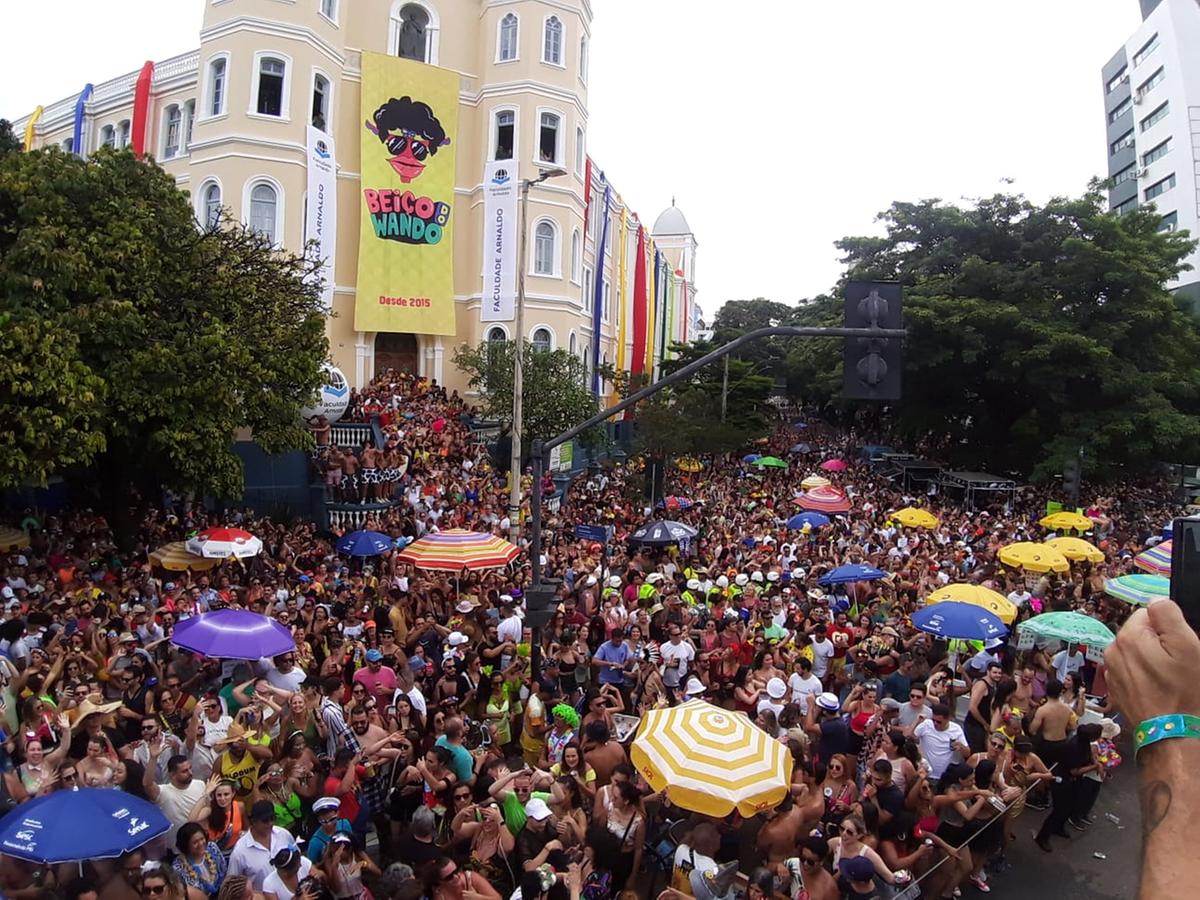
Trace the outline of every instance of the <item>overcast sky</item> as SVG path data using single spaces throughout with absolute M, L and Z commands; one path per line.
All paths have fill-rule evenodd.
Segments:
M 698 238 L 698 297 L 709 316 L 725 300 L 763 296 L 790 303 L 829 289 L 841 271 L 833 241 L 844 235 L 872 233 L 875 215 L 894 201 L 936 197 L 956 201 L 1007 189 L 1006 180 L 1035 200 L 1082 192 L 1091 176 L 1107 174 L 1100 68 L 1140 22 L 1137 0 L 1009 0 L 1003 3 L 962 0 L 739 0 L 595 0 L 589 88 L 589 152 L 624 197 L 650 224 L 674 194 Z M 0 63 L 0 116 L 15 118 L 100 81 L 197 47 L 202 0 L 0 0 L 0 29 L 7 37 Z

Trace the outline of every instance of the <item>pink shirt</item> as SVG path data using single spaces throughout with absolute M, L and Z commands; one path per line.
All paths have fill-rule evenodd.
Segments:
M 365 666 L 356 671 L 353 677 L 353 681 L 363 685 L 369 694 L 376 697 L 385 695 L 390 698 L 395 692 L 397 685 L 395 673 L 393 669 L 387 666 L 381 666 L 377 672 L 372 672 L 369 667 Z

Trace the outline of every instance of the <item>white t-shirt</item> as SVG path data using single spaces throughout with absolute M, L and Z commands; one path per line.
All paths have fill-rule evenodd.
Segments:
M 281 850 L 294 845 L 294 837 L 280 826 L 273 826 L 268 846 L 259 843 L 248 828 L 237 841 L 231 854 L 227 871 L 227 875 L 246 875 L 250 880 L 254 891 L 261 891 L 266 878 L 275 871 L 269 862 Z
M 195 805 L 204 794 L 206 785 L 204 781 L 195 778 L 184 788 L 179 788 L 170 782 L 160 785 L 157 805 L 171 824 L 171 828 L 165 835 L 168 847 L 175 847 L 175 835 L 180 826 L 188 822 L 191 811 Z
M 965 735 L 960 725 L 955 722 L 949 722 L 945 731 L 939 731 L 932 720 L 927 720 L 920 723 L 914 731 L 914 736 L 919 741 L 922 755 L 930 767 L 930 774 L 933 779 L 940 778 L 951 763 L 956 753 L 952 746 L 956 743 L 966 744 Z
M 792 701 L 800 705 L 802 713 L 807 714 L 810 696 L 821 693 L 823 689 L 821 680 L 811 673 L 806 678 L 797 673 L 793 673 L 789 678 L 788 683 L 792 693 Z
M 295 896 L 280 877 L 277 870 L 270 873 L 263 881 L 262 892 L 274 894 L 278 900 L 291 900 Z M 307 877 L 312 868 L 312 862 L 306 857 L 302 855 L 297 876 L 299 881 Z
M 719 863 L 710 857 L 695 851 L 686 844 L 680 844 L 675 852 L 673 862 L 674 868 L 681 869 L 686 873 L 694 871 L 705 872 L 714 871 L 719 867 Z
M 1019 608 L 1024 604 L 1028 602 L 1032 597 L 1031 593 L 1026 590 L 1014 590 L 1007 595 L 1007 599 Z
M 271 660 L 267 660 L 269 667 L 266 673 L 266 680 L 273 687 L 291 692 L 299 691 L 306 677 L 305 673 L 299 666 L 293 666 L 290 672 L 284 673 L 274 666 Z
M 1051 664 L 1055 670 L 1057 678 L 1061 683 L 1068 673 L 1077 673 L 1082 669 L 1085 659 L 1084 653 L 1078 650 L 1072 655 L 1068 655 L 1067 650 L 1063 649 L 1052 657 Z
M 811 645 L 813 656 L 813 674 L 819 679 L 823 679 L 827 673 L 830 661 L 835 653 L 832 641 L 827 639 L 821 642 L 813 641 Z
M 686 677 L 690 667 L 690 663 L 695 657 L 695 649 L 688 641 L 682 641 L 677 645 L 669 641 L 660 645 L 660 651 L 663 664 L 661 671 L 664 684 L 673 687 L 680 685 Z M 678 658 L 679 662 L 678 667 L 667 665 L 670 661 Z

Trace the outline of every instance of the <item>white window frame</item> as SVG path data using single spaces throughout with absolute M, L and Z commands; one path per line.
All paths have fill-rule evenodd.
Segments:
M 586 169 L 586 137 L 584 128 L 581 126 L 577 126 L 576 133 L 575 168 L 575 175 L 583 179 Z
M 334 82 L 330 74 L 318 67 L 312 67 L 310 77 L 310 90 L 307 114 L 307 122 L 312 123 L 312 100 L 316 90 L 317 78 L 325 80 L 326 87 L 325 98 L 325 126 L 321 129 L 324 133 L 332 135 L 333 131 L 334 99 Z
M 131 120 L 127 119 L 123 119 L 118 122 L 116 128 L 116 136 L 118 149 L 123 149 L 129 146 L 131 139 Z
M 510 11 L 500 18 L 497 24 L 495 64 L 504 64 L 519 61 L 520 57 L 520 17 Z M 502 54 L 504 27 L 505 21 L 510 17 L 516 22 L 516 33 L 512 57 L 505 57 Z
M 572 230 L 571 249 L 571 274 L 570 279 L 573 284 L 580 286 L 581 282 L 583 263 L 583 241 L 580 229 L 576 228 Z
M 290 56 L 279 51 L 269 49 L 258 51 L 254 54 L 251 76 L 252 80 L 250 102 L 247 114 L 250 118 L 266 121 L 287 123 L 291 121 L 290 110 L 291 95 L 290 91 L 293 73 L 293 61 Z M 269 59 L 283 63 L 282 90 L 280 115 L 276 116 L 258 112 L 261 69 L 263 62 Z
M 589 56 L 589 40 L 587 34 L 581 36 L 579 47 L 579 80 L 586 85 L 588 80 Z
M 492 343 L 491 334 L 498 329 L 504 336 L 505 341 L 511 341 L 511 334 L 508 327 L 502 323 L 488 323 L 488 326 L 484 333 L 484 339 L 486 343 Z
M 275 246 L 283 246 L 283 233 L 285 218 L 285 195 L 282 185 L 275 179 L 269 176 L 262 175 L 251 178 L 247 181 L 243 190 L 242 205 L 242 222 L 250 228 L 252 194 L 255 187 L 262 185 L 267 185 L 273 188 L 276 194 L 276 214 L 274 242 Z
M 339 23 L 340 11 L 340 0 L 318 0 L 318 13 L 333 25 L 337 27 Z M 328 6 L 330 11 L 325 11 Z
M 439 65 L 440 20 L 434 7 L 430 3 L 419 0 L 393 0 L 389 18 L 389 36 L 388 51 L 389 55 L 398 57 L 401 20 L 400 12 L 405 6 L 414 5 L 422 8 L 429 15 L 429 23 L 426 30 L 426 64 Z
M 592 305 L 594 290 L 594 271 L 592 267 L 584 265 L 581 294 L 582 302 L 582 307 L 589 315 L 592 311 Z
M 545 168 L 555 168 L 562 167 L 562 162 L 565 156 L 566 115 L 559 109 L 539 106 L 536 110 L 535 129 L 535 138 L 533 150 L 533 161 L 537 166 Z M 558 122 L 555 157 L 553 161 L 543 161 L 540 156 L 542 119 L 543 114 L 550 114 L 555 116 Z
M 540 323 L 534 325 L 529 331 L 527 339 L 531 345 L 534 345 L 534 336 L 538 331 L 543 330 L 550 336 L 549 345 L 544 352 L 553 352 L 557 347 L 557 338 L 554 329 L 548 324 Z
M 196 195 L 196 218 L 201 227 L 206 230 L 209 226 L 207 202 L 207 193 L 213 187 L 217 188 L 220 202 L 219 207 L 222 211 L 225 207 L 224 188 L 219 178 L 215 176 L 209 176 L 203 180 Z
M 162 114 L 162 142 L 160 158 L 164 160 L 175 159 L 182 154 L 182 147 L 184 123 L 184 115 L 182 106 L 176 102 L 165 107 Z M 174 144 L 172 145 L 171 137 L 172 119 L 177 116 Z
M 196 99 L 190 99 L 183 104 L 183 123 L 181 147 L 181 155 L 189 155 L 193 138 L 193 130 L 196 118 Z
M 231 55 L 228 51 L 212 55 L 206 62 L 203 90 L 201 121 L 221 118 L 228 114 L 231 72 Z M 217 62 L 224 62 L 224 73 L 222 77 L 222 83 L 221 104 L 219 110 L 213 112 L 214 76 L 214 67 Z
M 99 148 L 108 147 L 116 149 L 119 138 L 116 124 L 106 124 L 99 129 L 97 143 Z
M 576 333 L 573 329 L 569 334 L 568 345 L 568 350 L 571 355 L 577 355 L 577 345 L 578 341 Z
M 528 263 L 528 271 L 531 276 L 547 278 L 561 278 L 561 261 L 562 249 L 561 230 L 558 224 L 552 217 L 542 216 L 533 222 L 529 241 L 530 249 L 530 257 Z M 550 272 L 542 272 L 537 270 L 537 255 L 538 233 L 540 226 L 549 224 L 553 234 L 553 242 Z
M 544 17 L 541 35 L 541 63 L 559 68 L 565 69 L 565 48 L 567 44 L 568 35 L 565 21 L 556 15 L 552 14 Z M 548 58 L 546 52 L 548 31 L 552 20 L 558 24 L 560 30 L 559 35 L 559 59 L 555 61 Z
M 602 322 L 606 323 L 610 321 L 610 311 L 612 296 L 612 279 L 605 279 L 604 284 L 604 289 L 602 301 Z
M 511 161 L 519 161 L 520 111 L 519 107 L 513 106 L 501 106 L 493 109 L 491 113 L 490 138 L 487 155 L 488 161 L 497 161 L 496 154 L 498 139 L 499 125 L 498 118 L 501 113 L 508 112 L 513 115 L 513 143 Z

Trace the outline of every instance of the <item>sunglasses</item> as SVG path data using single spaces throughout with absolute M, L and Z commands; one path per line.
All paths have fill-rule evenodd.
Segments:
M 424 161 L 430 154 L 430 147 L 429 142 L 407 133 L 387 137 L 384 143 L 390 153 L 396 155 L 403 153 L 405 149 L 411 146 L 411 154 L 418 161 Z
M 847 827 L 843 826 L 840 830 L 840 833 L 846 836 L 853 837 L 857 835 L 856 830 L 852 827 Z
M 820 860 L 815 858 L 809 857 L 801 857 L 801 861 L 803 865 L 808 866 L 815 866 L 819 864 Z
M 154 896 L 157 895 L 165 894 L 168 886 L 164 883 L 160 884 L 154 885 L 143 884 L 142 889 L 143 894 Z

